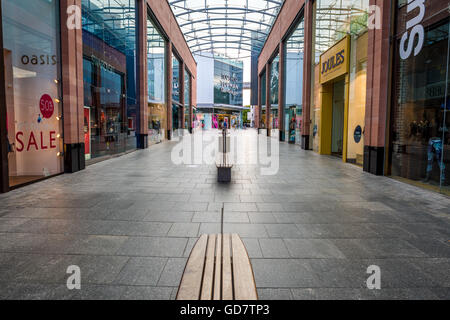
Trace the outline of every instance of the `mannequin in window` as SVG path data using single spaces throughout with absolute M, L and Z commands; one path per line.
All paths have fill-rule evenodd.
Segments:
M 438 137 L 433 137 L 428 141 L 427 158 L 428 162 L 427 167 L 425 182 L 428 182 L 430 179 L 433 167 L 434 160 L 436 160 L 440 170 L 440 177 L 441 181 L 445 182 L 445 164 L 441 162 L 441 160 L 443 149 L 442 139 Z

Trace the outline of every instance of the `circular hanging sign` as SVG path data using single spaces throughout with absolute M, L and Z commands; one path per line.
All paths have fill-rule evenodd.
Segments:
M 356 143 L 359 143 L 361 139 L 362 135 L 362 129 L 360 125 L 359 125 L 355 128 L 354 133 L 354 139 Z
M 54 112 L 54 104 L 52 99 L 48 94 L 44 94 L 40 99 L 40 103 L 39 104 L 41 113 L 44 119 L 45 118 L 51 118 Z

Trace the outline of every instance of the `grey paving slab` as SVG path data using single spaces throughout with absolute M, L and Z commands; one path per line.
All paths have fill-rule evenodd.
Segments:
M 298 300 L 371 300 L 375 299 L 382 300 L 420 300 L 437 299 L 437 295 L 432 292 L 432 290 L 421 288 L 395 289 L 385 289 L 377 290 L 346 288 L 308 288 L 306 289 L 292 289 L 293 299 Z
M 200 223 L 185 223 L 175 222 L 177 223 L 173 223 L 168 233 L 168 236 L 173 237 L 195 237 L 198 233 L 200 225 Z
M 181 279 L 187 260 L 186 258 L 169 258 L 160 277 L 158 282 L 158 286 L 169 286 L 178 287 L 180 283 Z
M 348 258 L 366 258 L 370 257 L 377 258 L 402 257 L 426 257 L 426 254 L 411 244 L 401 239 L 395 239 L 395 241 L 387 241 L 383 239 L 331 239 L 332 243 Z
M 257 205 L 258 211 L 265 212 L 283 211 L 283 206 L 281 203 L 277 203 L 273 202 L 275 203 L 257 203 Z
M 28 222 L 30 220 L 27 218 L 0 218 L 0 232 L 5 232 L 17 230 L 20 226 Z
M 297 258 L 345 258 L 344 254 L 341 251 L 334 243 L 329 240 L 325 239 L 283 239 L 291 256 Z
M 326 239 L 341 238 L 370 238 L 379 237 L 378 233 L 365 224 L 348 224 L 327 223 L 323 224 L 297 224 L 298 231 L 306 238 L 322 238 Z M 378 228 L 382 229 L 383 225 Z
M 265 224 L 265 227 L 269 236 L 269 237 L 276 238 L 302 238 L 302 234 L 298 227 L 294 224 Z
M 255 203 L 247 202 L 237 202 L 231 203 L 227 202 L 224 206 L 224 210 L 227 212 L 231 211 L 237 211 L 241 212 L 244 211 L 249 212 L 254 211 L 258 211 L 258 210 Z
M 132 287 L 125 288 L 119 299 L 128 300 L 170 300 L 173 288 L 167 287 L 161 287 L 139 286 Z
M 186 261 L 200 234 L 220 233 L 221 208 L 225 206 L 224 231 L 239 234 L 243 240 L 252 262 L 260 299 L 450 299 L 450 251 L 450 198 L 424 190 L 384 177 L 377 177 L 365 173 L 358 167 L 284 143 L 280 144 L 280 164 L 278 172 L 271 176 L 262 175 L 259 167 L 252 165 L 234 165 L 233 180 L 229 185 L 216 183 L 215 165 L 177 166 L 170 161 L 172 148 L 176 142 L 168 142 L 89 166 L 83 171 L 69 175 L 62 175 L 0 195 L 0 299 L 174 299 Z M 82 271 L 82 291 L 69 291 L 65 285 L 68 265 L 79 265 Z M 381 269 L 382 290 L 367 290 L 366 283 L 368 265 L 378 265 Z M 254 129 L 239 132 L 240 139 L 252 139 L 256 137 Z M 244 152 L 255 152 L 250 146 Z
M 249 257 L 252 258 L 259 258 L 263 257 L 260 245 L 258 239 L 252 238 L 241 238 L 244 244 L 247 251 Z
M 241 237 L 254 238 L 264 238 L 268 237 L 268 235 L 264 226 L 264 225 L 259 224 L 239 223 L 224 223 L 224 227 L 223 229 L 224 233 L 236 233 L 240 235 Z
M 368 299 L 371 295 L 368 291 L 368 289 L 342 288 L 295 288 L 291 290 L 292 295 L 292 299 L 297 300 L 364 300 Z
M 162 211 L 160 212 L 150 212 L 145 216 L 143 220 L 145 221 L 162 222 L 189 222 L 191 221 L 194 214 L 193 212 L 184 212 Z
M 266 258 L 288 258 L 291 256 L 290 255 L 283 240 L 281 239 L 260 239 L 259 241 L 263 257 Z
M 278 288 L 258 288 L 257 291 L 259 300 L 292 300 L 293 297 L 290 289 Z
M 77 238 L 73 243 L 69 245 L 66 252 L 74 254 L 104 255 L 112 255 L 116 253 L 126 243 L 129 238 L 124 236 L 95 235 L 85 235 Z
M 273 214 L 271 213 L 251 212 L 247 214 L 251 223 L 275 223 L 277 222 Z
M 131 237 L 125 241 L 116 253 L 120 255 L 135 256 L 147 256 L 170 257 L 182 257 L 187 242 L 187 238 L 174 238 L 152 237 Z
M 201 223 L 200 226 L 199 230 L 198 235 L 199 236 L 203 234 L 214 234 L 221 233 L 222 228 L 220 223 Z
M 450 242 L 448 241 L 435 239 L 423 238 L 410 238 L 406 240 L 407 242 L 418 249 L 427 254 L 427 256 L 434 258 L 450 258 Z
M 155 286 L 159 279 L 166 263 L 167 263 L 167 258 L 149 257 L 134 257 L 129 259 L 114 281 L 114 283 L 122 285 L 140 285 Z
M 419 259 L 414 261 L 414 265 L 427 275 L 431 277 L 435 283 L 436 283 L 441 287 L 445 287 L 450 288 L 450 259 L 442 258 L 433 258 L 431 259 Z
M 313 286 L 320 286 L 320 282 L 312 271 L 309 264 L 306 261 L 297 259 L 251 259 L 257 287 L 274 288 L 308 287 Z
M 218 211 L 214 212 L 208 211 L 206 212 L 197 212 L 193 215 L 192 222 L 215 223 L 220 223 L 221 221 L 221 212 Z

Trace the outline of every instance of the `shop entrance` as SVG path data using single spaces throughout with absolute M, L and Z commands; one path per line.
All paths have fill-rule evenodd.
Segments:
M 345 162 L 347 161 L 348 133 L 349 88 L 350 88 L 349 64 L 350 37 L 346 37 L 336 44 L 326 52 L 321 55 L 320 60 L 320 71 L 319 76 L 320 89 L 319 140 L 319 154 L 339 156 Z
M 332 114 L 332 121 L 331 144 L 331 154 L 337 156 L 342 157 L 343 153 L 344 127 L 345 98 L 345 80 L 341 80 L 334 83 L 333 86 Z
M 321 105 L 319 129 L 320 142 L 319 149 L 319 154 L 331 155 L 342 158 L 345 163 L 347 160 L 347 150 L 348 138 L 347 140 L 348 130 L 347 126 L 348 118 L 348 93 L 347 76 L 342 76 L 335 80 L 323 84 L 321 94 Z

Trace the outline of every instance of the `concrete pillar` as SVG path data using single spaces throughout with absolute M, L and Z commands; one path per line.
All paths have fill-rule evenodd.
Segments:
M 303 71 L 302 106 L 301 148 L 305 150 L 310 150 L 310 136 L 311 114 L 310 116 L 311 105 L 312 83 L 311 83 L 313 68 L 312 45 L 313 33 L 312 35 L 313 27 L 313 5 L 312 1 L 306 1 L 304 9 L 304 52 Z
M 138 113 L 139 130 L 137 133 L 137 147 L 143 149 L 148 148 L 148 92 L 147 61 L 147 5 L 146 0 L 138 0 L 137 5 L 138 40 L 137 49 L 137 63 L 138 95 Z
M 63 94 L 62 98 L 63 108 L 64 144 L 64 169 L 66 173 L 76 172 L 85 168 L 84 135 L 84 121 L 83 117 L 84 109 L 83 70 L 83 53 L 82 30 L 77 28 L 71 29 L 67 28 L 66 22 L 68 19 L 67 8 L 72 5 L 76 5 L 81 9 L 81 0 L 61 0 L 60 5 L 61 33 L 61 58 L 62 90 Z
M 377 175 L 384 175 L 386 132 L 387 115 L 389 96 L 389 88 L 391 51 L 390 41 L 391 27 L 391 0 L 370 0 L 370 5 L 377 5 L 381 10 L 381 29 L 370 29 L 368 35 L 367 87 L 364 138 L 364 159 L 363 170 Z
M 281 41 L 279 45 L 279 75 L 278 98 L 278 112 L 279 122 L 278 120 L 279 126 L 279 137 L 281 141 L 285 141 L 285 137 L 284 134 L 286 125 L 284 122 L 285 118 L 284 114 L 285 100 L 285 47 L 283 42 Z

